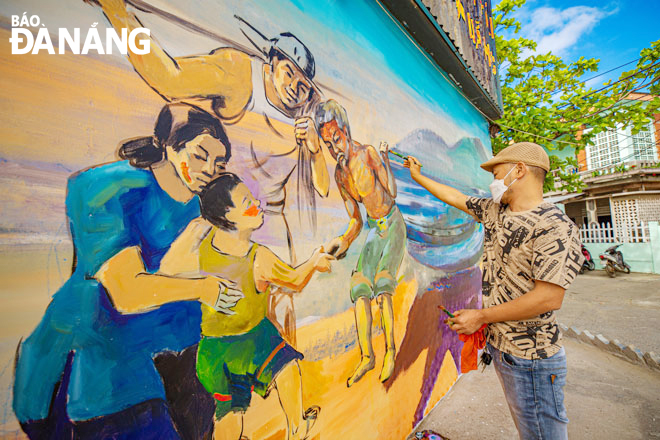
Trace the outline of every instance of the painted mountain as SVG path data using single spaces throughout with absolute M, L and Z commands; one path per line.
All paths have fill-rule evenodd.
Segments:
M 481 225 L 470 216 L 436 199 L 411 179 L 408 170 L 395 163 L 393 170 L 398 186 L 397 202 L 406 220 L 408 237 L 408 250 L 412 257 L 424 265 L 450 272 L 456 271 L 473 265 L 478 261 L 481 251 L 483 236 Z M 488 155 L 481 141 L 476 138 L 463 138 L 450 147 L 443 138 L 431 130 L 423 129 L 414 131 L 399 142 L 394 148 L 400 153 L 414 155 L 424 164 L 422 172 L 433 179 L 456 188 L 469 195 L 484 196 L 490 180 L 489 174 L 480 170 L 479 164 L 488 159 Z

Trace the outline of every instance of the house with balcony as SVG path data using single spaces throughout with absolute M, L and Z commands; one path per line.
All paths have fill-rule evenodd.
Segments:
M 660 273 L 660 236 L 652 248 L 650 244 L 660 221 L 660 114 L 651 115 L 648 124 L 634 135 L 629 127 L 618 126 L 598 134 L 593 142 L 577 155 L 578 168 L 571 171 L 579 174 L 584 185 L 580 193 L 568 193 L 556 191 L 545 194 L 546 200 L 562 205 L 566 213 L 580 228 L 582 240 L 594 256 L 615 243 L 622 243 L 625 259 L 635 259 L 632 270 Z M 649 100 L 651 95 L 635 92 L 628 97 L 632 100 Z

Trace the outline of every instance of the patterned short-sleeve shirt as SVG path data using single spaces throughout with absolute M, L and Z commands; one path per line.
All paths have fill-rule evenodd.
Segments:
M 568 288 L 578 273 L 583 259 L 577 226 L 564 213 L 553 204 L 544 202 L 529 211 L 511 212 L 507 205 L 496 204 L 490 199 L 470 197 L 467 202 L 467 207 L 484 226 L 484 242 L 482 290 L 484 308 L 490 307 L 510 301 L 525 294 L 534 288 L 536 279 Z M 531 319 L 520 321 L 509 321 L 490 324 L 487 331 L 488 342 L 501 351 L 526 359 L 543 359 L 551 356 L 561 349 L 561 335 L 554 312 L 550 311 Z

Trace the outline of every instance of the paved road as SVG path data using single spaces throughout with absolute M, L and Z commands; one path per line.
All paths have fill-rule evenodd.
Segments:
M 594 335 L 600 333 L 608 339 L 617 339 L 627 345 L 632 344 L 643 351 L 653 351 L 660 355 L 660 275 L 642 274 L 620 274 L 614 279 L 608 277 L 604 271 L 594 271 L 577 277 L 567 292 L 561 309 L 558 313 L 559 321 L 568 326 L 573 326 L 581 330 L 587 329 Z
M 566 405 L 569 418 L 569 438 L 584 440 L 615 439 L 619 440 L 648 439 L 660 439 L 660 374 L 649 369 L 615 357 L 592 346 L 568 339 L 565 343 L 569 368 L 565 393 Z M 431 429 L 452 440 L 472 440 L 476 439 L 505 440 L 518 438 L 501 388 L 492 365 L 482 373 L 477 370 L 461 376 L 458 382 L 422 422 L 417 430 Z

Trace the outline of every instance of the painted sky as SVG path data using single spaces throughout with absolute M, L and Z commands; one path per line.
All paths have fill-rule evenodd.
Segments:
M 529 0 L 516 14 L 522 25 L 521 34 L 538 42 L 538 51 L 542 53 L 550 51 L 572 62 L 581 56 L 600 59 L 599 71 L 585 74 L 584 78 L 588 79 L 628 62 L 638 59 L 641 50 L 660 38 L 658 22 L 660 15 L 660 0 L 621 0 L 615 1 L 577 0 Z M 635 62 L 609 73 L 597 77 L 588 82 L 591 87 L 597 88 L 608 80 L 616 80 L 622 72 L 634 68 Z M 499 1 L 493 1 L 495 6 Z
M 318 81 L 331 87 L 348 98 L 341 101 L 347 109 L 355 138 L 362 142 L 378 144 L 381 139 L 394 143 L 412 131 L 421 128 L 430 128 L 442 134 L 447 142 L 452 143 L 467 135 L 480 137 L 484 145 L 488 145 L 486 125 L 474 107 L 469 106 L 432 61 L 421 61 L 427 56 L 409 40 L 402 38 L 402 31 L 376 1 L 299 1 L 277 0 L 170 1 L 152 0 L 153 4 L 243 44 L 249 44 L 241 33 L 234 15 L 241 16 L 270 37 L 285 31 L 292 32 L 309 47 L 316 59 Z M 14 0 L 0 4 L 0 14 L 6 17 L 25 11 L 38 14 L 50 30 L 60 27 L 87 29 L 93 22 L 99 22 L 99 28 L 107 24 L 99 8 L 85 4 L 80 0 L 69 0 L 55 3 L 42 0 Z M 217 42 L 197 35 L 152 15 L 140 13 L 139 17 L 161 44 L 174 56 L 205 53 L 219 46 Z M 128 64 L 122 55 L 112 55 L 113 62 Z M 361 20 L 345 20 L 347 14 Z M 328 92 L 327 97 L 336 97 Z M 385 55 L 395 53 L 396 57 Z
M 486 121 L 414 42 L 378 2 L 370 0 L 327 0 L 309 1 L 287 0 L 209 0 L 201 1 L 149 0 L 153 5 L 210 30 L 240 45 L 250 44 L 239 28 L 238 15 L 272 38 L 283 32 L 292 32 L 312 50 L 316 61 L 316 82 L 328 86 L 324 97 L 336 99 L 346 107 L 355 140 L 377 146 L 383 140 L 395 145 L 415 133 L 433 132 L 439 142 L 426 142 L 414 152 L 422 157 L 427 155 L 425 171 L 438 179 L 447 179 L 472 194 L 487 187 L 490 175 L 476 166 L 491 153 Z M 12 180 L 22 175 L 26 188 L 34 188 L 34 170 L 58 166 L 69 172 L 114 159 L 116 143 L 121 139 L 149 132 L 160 98 L 144 85 L 125 57 L 118 53 L 110 55 L 9 55 L 7 38 L 3 38 L 4 67 L 11 71 L 0 94 L 0 102 L 5 102 L 8 115 L 0 125 L 0 133 L 7 133 L 0 145 L 0 159 L 4 159 L 7 168 L 14 166 Z M 94 23 L 101 29 L 108 26 L 100 8 L 77 0 L 54 2 L 43 0 L 14 0 L 0 3 L 0 17 L 5 16 L 3 33 L 7 34 L 10 15 L 37 15 L 54 36 L 60 28 L 80 28 L 83 38 Z M 206 53 L 226 44 L 204 37 L 154 15 L 140 11 L 137 15 L 159 44 L 173 57 Z M 33 191 L 24 191 L 17 197 L 13 186 L 0 195 L 0 202 L 12 201 L 15 215 L 1 227 L 24 234 L 10 239 L 22 240 L 23 235 L 41 231 L 46 239 L 65 230 L 42 216 L 27 216 L 22 207 L 29 196 L 34 199 Z M 56 178 L 39 182 L 41 187 L 58 190 L 62 197 L 43 196 L 54 205 L 50 211 L 62 212 L 65 172 L 58 172 Z M 462 158 L 460 166 L 453 166 L 451 157 L 442 156 L 466 137 L 476 138 L 468 141 L 476 153 Z M 249 145 L 245 132 L 250 126 L 246 120 L 234 127 L 239 134 L 230 136 L 235 147 L 243 141 Z M 333 205 L 333 213 L 344 216 L 343 204 Z M 39 161 L 24 166 L 15 168 L 16 162 Z M 43 104 L 33 110 L 38 99 Z M 112 79 L 103 76 L 109 71 Z

